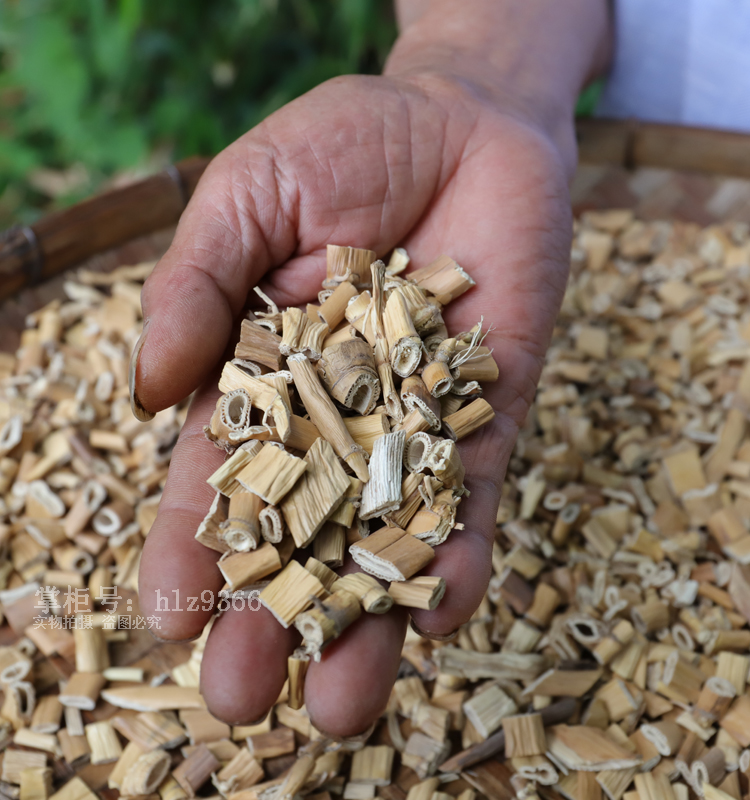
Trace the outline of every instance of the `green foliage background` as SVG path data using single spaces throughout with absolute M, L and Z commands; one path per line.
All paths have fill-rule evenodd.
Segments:
M 213 155 L 278 107 L 330 77 L 346 73 L 379 71 L 396 34 L 390 0 L 0 0 L 0 227 L 33 220 L 39 214 L 89 195 L 114 175 L 130 175 L 156 170 L 169 161 L 195 154 Z

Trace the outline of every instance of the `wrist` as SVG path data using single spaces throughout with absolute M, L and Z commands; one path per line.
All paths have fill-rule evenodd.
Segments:
M 570 171 L 575 163 L 574 109 L 582 86 L 605 70 L 609 61 L 611 30 L 607 0 L 524 0 L 523 5 L 511 0 L 471 0 L 469 14 L 464 0 L 432 0 L 403 29 L 386 64 L 385 74 L 418 82 L 423 85 L 449 87 L 477 100 L 496 111 L 515 117 L 543 134 L 556 148 Z M 419 0 L 401 0 L 400 15 L 404 19 L 404 3 L 417 6 Z

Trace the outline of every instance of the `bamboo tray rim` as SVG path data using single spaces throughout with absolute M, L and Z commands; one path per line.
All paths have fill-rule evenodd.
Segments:
M 210 159 L 192 158 L 178 163 L 161 173 L 90 198 L 68 208 L 43 217 L 31 226 L 15 226 L 0 234 L 0 302 L 84 262 L 89 258 L 142 236 L 166 229 L 176 224 Z M 580 163 L 618 166 L 628 170 L 651 167 L 681 172 L 699 172 L 722 176 L 750 179 L 750 134 L 713 129 L 600 118 L 588 118 L 575 121 Z M 148 205 L 157 210 L 150 214 Z

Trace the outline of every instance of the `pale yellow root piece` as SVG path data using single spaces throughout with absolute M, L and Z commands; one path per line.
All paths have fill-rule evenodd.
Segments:
M 475 281 L 451 258 L 446 255 L 442 255 L 428 265 L 409 273 L 407 277 L 421 287 L 435 296 L 444 306 L 458 297 L 475 285 Z
M 443 578 L 434 576 L 417 576 L 402 582 L 395 582 L 390 585 L 388 592 L 394 601 L 398 605 L 426 610 L 435 610 L 445 593 L 445 582 Z
M 281 510 L 297 547 L 305 547 L 311 542 L 331 514 L 343 500 L 350 488 L 350 481 L 329 443 L 325 439 L 319 438 L 306 454 L 304 459 L 307 469 L 281 503 Z
M 310 663 L 310 655 L 302 648 L 297 648 L 292 655 L 288 657 L 288 663 L 289 696 L 288 703 L 290 709 L 297 710 L 303 707 L 304 703 L 304 685 L 306 673 Z
M 492 420 L 495 416 L 495 412 L 487 401 L 482 398 L 478 398 L 442 420 L 443 429 L 448 436 L 455 441 L 459 441 L 477 430 Z
M 434 549 L 399 528 L 385 527 L 360 542 L 350 547 L 350 553 L 357 564 L 365 571 L 379 578 L 389 581 L 403 581 L 413 576 L 435 557 Z
M 382 614 L 387 612 L 393 604 L 393 598 L 374 577 L 365 573 L 351 573 L 339 578 L 330 589 L 334 591 L 344 590 L 355 595 L 359 601 L 364 611 L 369 613 Z
M 311 364 L 304 356 L 299 354 L 288 357 L 288 366 L 294 378 L 295 385 L 312 421 L 331 444 L 339 457 L 346 461 L 360 480 L 365 481 L 369 480 L 369 473 L 364 452 L 353 440 L 340 415 L 321 383 Z
M 260 593 L 260 601 L 276 618 L 287 629 L 296 616 L 312 604 L 314 598 L 321 599 L 329 595 L 323 584 L 312 574 L 296 561 L 290 561 L 280 574 L 271 581 Z
M 236 479 L 245 490 L 256 495 L 270 505 L 277 505 L 291 490 L 307 468 L 305 461 L 290 454 L 274 444 L 267 443 L 262 446 L 261 451 L 236 475 Z
M 264 542 L 260 547 L 253 551 L 234 553 L 223 558 L 218 561 L 218 566 L 231 591 L 236 591 L 257 582 L 263 578 L 281 569 L 282 564 L 279 552 L 275 546 L 269 542 Z
M 393 288 L 385 304 L 383 314 L 383 323 L 389 350 L 389 356 L 391 367 L 396 374 L 404 378 L 410 376 L 417 368 L 421 359 L 422 351 L 421 339 L 415 329 L 405 301 L 398 288 Z
M 368 415 L 373 410 L 380 395 L 380 385 L 371 345 L 358 337 L 325 348 L 318 366 L 318 371 L 331 396 L 342 405 L 355 411 L 361 415 Z
M 353 594 L 345 590 L 339 589 L 324 600 L 315 604 L 313 608 L 299 614 L 294 621 L 295 626 L 303 636 L 303 645 L 308 652 L 317 656 L 334 639 L 339 637 L 346 628 L 358 619 L 362 612 L 358 598 Z

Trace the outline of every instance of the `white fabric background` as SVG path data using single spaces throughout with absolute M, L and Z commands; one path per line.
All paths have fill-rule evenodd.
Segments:
M 644 120 L 750 132 L 750 0 L 616 0 L 616 51 L 613 69 L 596 112 L 598 116 L 633 117 Z

